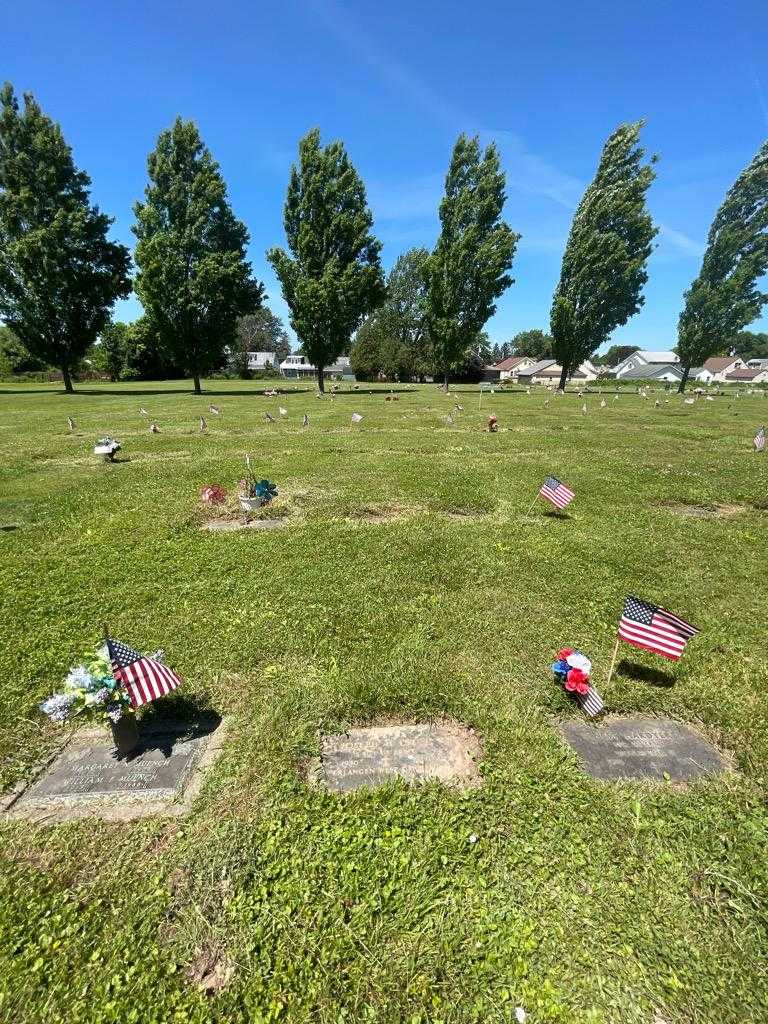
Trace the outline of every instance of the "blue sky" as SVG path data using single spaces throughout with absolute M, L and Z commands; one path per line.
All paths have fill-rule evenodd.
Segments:
M 132 3 L 28 0 L 23 4 L 5 4 L 0 12 L 1 72 L 20 92 L 30 90 L 62 127 L 79 163 L 93 178 L 93 197 L 115 220 L 113 235 L 132 246 L 132 205 L 146 185 L 146 157 L 158 134 L 178 115 L 195 120 L 227 179 L 234 211 L 249 225 L 253 270 L 267 285 L 270 306 L 287 321 L 287 310 L 263 253 L 271 244 L 283 244 L 282 207 L 288 173 L 300 135 L 318 125 L 325 139 L 342 138 L 365 181 L 386 268 L 410 245 L 433 245 L 438 229 L 437 210 L 452 143 L 462 129 L 498 143 L 509 182 L 505 218 L 522 236 L 513 272 L 516 279 L 487 328 L 493 341 L 505 341 L 519 330 L 548 325 L 549 307 L 574 206 L 592 176 L 604 139 L 619 122 L 645 117 L 644 144 L 661 158 L 648 205 L 662 230 L 650 266 L 645 308 L 611 340 L 659 349 L 673 346 L 683 291 L 697 272 L 709 223 L 728 186 L 768 135 L 768 6 L 764 0 L 650 0 L 638 5 L 606 0 L 477 0 L 391 0 L 387 5 L 367 0 L 190 0 L 186 5 L 136 0 Z M 141 311 L 133 297 L 120 305 L 118 317 L 133 320 Z M 768 329 L 765 317 L 753 329 Z

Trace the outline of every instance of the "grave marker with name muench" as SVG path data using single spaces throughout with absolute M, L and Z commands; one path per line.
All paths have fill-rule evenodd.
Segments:
M 8 813 L 15 817 L 58 820 L 91 816 L 119 819 L 128 819 L 166 811 L 174 804 L 176 814 L 188 809 L 190 784 L 194 777 L 206 769 L 219 749 L 223 734 L 218 716 L 211 716 L 193 725 L 166 723 L 140 734 L 139 745 L 131 755 L 119 758 L 107 734 L 98 729 L 82 730 L 76 733 L 42 775 L 10 805 Z
M 559 727 L 562 735 L 578 755 L 586 771 L 597 778 L 610 781 L 653 779 L 685 782 L 721 772 L 727 768 L 726 761 L 716 748 L 691 727 L 671 719 L 638 717 L 611 719 L 598 726 L 583 722 L 568 722 Z

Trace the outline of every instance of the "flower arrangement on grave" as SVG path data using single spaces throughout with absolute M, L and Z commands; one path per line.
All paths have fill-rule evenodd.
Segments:
M 217 505 L 221 505 L 225 503 L 227 496 L 227 490 L 219 485 L 215 484 L 210 484 L 202 488 L 200 494 L 200 499 L 204 504 Z
M 498 432 L 498 420 L 495 415 L 491 415 L 488 417 L 487 428 L 489 432 Z
M 590 677 L 592 666 L 590 661 L 582 652 L 569 648 L 562 648 L 557 655 L 557 660 L 551 665 L 556 680 L 563 688 L 567 692 L 575 696 L 587 696 L 590 689 Z
M 275 484 L 266 479 L 258 479 L 252 470 L 249 456 L 246 456 L 246 476 L 239 482 L 240 492 L 240 502 L 242 507 L 247 510 L 267 504 L 277 496 L 278 490 Z
M 65 679 L 62 689 L 48 698 L 38 706 L 52 721 L 63 724 L 76 717 L 82 717 L 115 723 L 131 712 L 131 701 L 126 688 L 114 678 L 106 646 L 105 644 L 93 655 L 71 669 Z
M 94 448 L 94 454 L 100 455 L 104 455 L 108 460 L 112 460 L 117 452 L 121 450 L 121 445 L 119 441 L 108 435 L 96 441 Z

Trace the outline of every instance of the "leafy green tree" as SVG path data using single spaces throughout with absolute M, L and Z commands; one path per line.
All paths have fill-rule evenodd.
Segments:
M 678 325 L 678 351 L 684 373 L 678 391 L 683 392 L 692 366 L 700 365 L 720 347 L 759 316 L 768 295 L 757 287 L 757 282 L 768 272 L 768 142 L 765 142 L 729 190 L 711 225 L 700 272 L 684 295 L 685 301 Z
M 31 354 L 61 370 L 66 392 L 72 392 L 72 372 L 107 323 L 115 299 L 130 294 L 130 257 L 127 247 L 107 240 L 111 220 L 90 202 L 88 174 L 75 168 L 70 147 L 66 144 L 60 126 L 45 115 L 31 94 L 25 94 L 23 111 L 9 82 L 0 91 L 0 317 Z
M 149 182 L 145 190 L 145 201 L 134 204 L 137 266 L 136 290 L 167 357 L 182 366 L 193 376 L 195 393 L 201 393 L 200 377 L 223 366 L 226 349 L 234 344 L 238 319 L 260 307 L 264 287 L 252 278 L 246 255 L 248 233 L 243 223 L 235 217 L 228 202 L 226 186 L 217 163 L 203 143 L 195 123 L 177 118 L 173 126 L 160 134 L 155 150 L 148 157 Z
M 0 323 L 0 361 L 3 367 L 3 375 L 18 373 L 45 370 L 48 364 L 44 361 L 30 354 L 10 328 L 6 325 Z
M 364 318 L 381 304 L 385 295 L 380 259 L 381 244 L 372 235 L 373 217 L 367 205 L 364 184 L 351 162 L 342 143 L 338 141 L 322 147 L 319 129 L 313 129 L 300 141 L 298 166 L 292 166 L 284 211 L 284 225 L 289 252 L 274 247 L 266 254 L 274 268 L 290 311 L 290 322 L 299 340 L 303 353 L 318 370 L 318 388 L 324 391 L 324 369 L 349 347 L 351 337 Z
M 129 343 L 130 325 L 122 322 L 110 322 L 101 333 L 98 344 L 93 347 L 92 354 L 94 367 L 108 374 L 111 381 L 119 381 L 126 365 Z
M 230 360 L 234 368 L 243 379 L 247 379 L 250 374 L 248 367 L 248 353 L 253 352 L 267 352 L 274 353 L 277 366 L 290 354 L 291 348 L 289 338 L 281 319 L 266 306 L 253 313 L 240 318 L 237 325 L 237 333 Z
M 426 324 L 426 302 L 424 269 L 430 254 L 425 248 L 413 248 L 400 255 L 387 277 L 386 298 L 382 306 L 366 319 L 358 331 L 350 353 L 353 370 L 360 379 L 376 379 L 379 375 L 402 381 L 421 378 L 433 372 L 433 356 Z
M 746 362 L 752 359 L 768 359 L 768 332 L 753 332 L 744 330 L 737 333 L 728 346 L 728 351 L 734 351 L 740 358 Z
M 539 329 L 532 329 L 520 332 L 513 337 L 510 344 L 513 354 L 517 356 L 527 356 L 537 361 L 552 358 L 553 339 L 551 335 Z
M 450 369 L 461 364 L 472 348 L 480 331 L 496 309 L 495 300 L 514 282 L 509 274 L 519 237 L 501 218 L 505 197 L 505 179 L 500 167 L 498 151 L 492 143 L 481 156 L 478 138 L 461 134 L 455 145 L 445 183 L 445 194 L 440 205 L 441 229 L 437 244 L 426 265 L 427 291 L 427 322 L 437 362 L 443 372 L 446 388 Z
M 643 121 L 619 126 L 606 141 L 595 177 L 585 192 L 575 214 L 564 254 L 560 279 L 554 294 L 550 319 L 554 356 L 563 367 L 559 387 L 563 389 L 569 376 L 606 341 L 615 328 L 626 323 L 643 305 L 642 289 L 647 280 L 647 262 L 657 230 L 653 224 L 645 202 L 647 191 L 655 176 L 653 165 L 655 157 L 647 164 L 643 163 L 644 150 L 637 145 Z

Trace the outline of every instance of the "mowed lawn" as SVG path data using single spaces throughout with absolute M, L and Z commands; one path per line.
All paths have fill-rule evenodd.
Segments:
M 431 385 L 400 392 L 396 403 L 362 391 L 317 401 L 311 384 L 275 399 L 261 395 L 265 383 L 210 383 L 199 398 L 184 383 L 82 386 L 73 398 L 36 386 L 0 386 L 0 772 L 4 786 L 26 778 L 63 738 L 35 709 L 82 654 L 98 644 L 104 622 L 116 637 L 147 652 L 159 647 L 187 682 L 177 700 L 230 716 L 226 746 L 188 817 L 114 824 L 94 820 L 49 826 L 0 821 L 0 1020 L 21 1024 L 175 1024 L 179 1022 L 503 1022 L 523 1006 L 530 1022 L 739 1024 L 768 1019 L 766 952 L 768 693 L 768 456 L 753 453 L 751 439 L 768 414 L 768 398 L 730 396 L 689 406 L 673 395 L 659 408 L 638 396 L 545 398 L 543 392 L 484 395 L 468 387 L 447 398 Z M 612 712 L 671 716 L 698 726 L 731 757 L 734 771 L 697 785 L 604 784 L 585 775 L 554 729 L 557 722 L 581 715 L 553 685 L 549 662 L 563 644 L 580 647 L 595 661 L 594 678 Z M 301 774 L 322 733 L 359 722 L 458 719 L 484 736 L 483 788 L 460 794 L 433 783 L 416 789 L 397 784 L 340 798 L 306 786 Z M 604 686 L 625 594 L 656 600 L 702 628 L 677 667 L 624 645 L 621 658 L 671 671 L 665 686 L 618 674 Z M 248 452 L 258 473 L 278 483 L 285 530 L 212 534 L 200 531 L 199 490 L 210 482 L 234 488 Z M 545 474 L 555 473 L 576 491 L 571 520 L 527 510 Z M 122 440 L 121 461 L 108 466 L 90 453 L 103 432 Z M 221 989 L 207 996 L 190 976 L 207 963 L 219 966 Z M 720 517 L 680 515 L 684 506 L 741 506 Z M 483 432 L 490 411 L 499 415 L 500 433 Z M 465 407 L 451 426 L 443 418 L 458 400 Z

